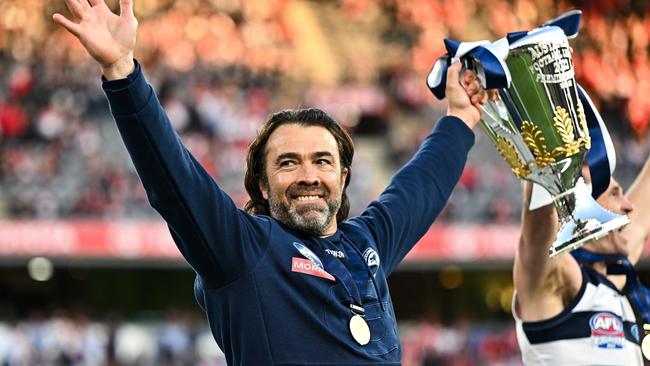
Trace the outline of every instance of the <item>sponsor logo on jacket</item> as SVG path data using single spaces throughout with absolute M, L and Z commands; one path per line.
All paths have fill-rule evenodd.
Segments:
M 335 278 L 324 269 L 322 262 L 319 257 L 303 244 L 298 242 L 293 242 L 293 246 L 307 259 L 303 258 L 292 257 L 292 272 L 296 272 L 310 275 L 327 279 L 335 282 Z
M 321 267 L 312 261 L 307 259 L 302 258 L 292 257 L 292 271 L 310 275 L 327 279 L 335 282 L 335 278 Z

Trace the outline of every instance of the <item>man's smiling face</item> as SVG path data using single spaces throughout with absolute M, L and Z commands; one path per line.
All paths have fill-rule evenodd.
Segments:
M 266 146 L 265 161 L 265 181 L 259 183 L 264 198 L 269 201 L 270 215 L 295 230 L 318 236 L 332 235 L 337 230 L 336 215 L 340 207 L 347 170 L 341 169 L 339 152 L 335 138 L 327 129 L 319 126 L 305 126 L 295 123 L 289 123 L 279 127 L 270 135 Z

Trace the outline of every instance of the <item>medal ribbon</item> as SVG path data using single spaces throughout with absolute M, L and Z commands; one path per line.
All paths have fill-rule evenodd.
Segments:
M 596 262 L 605 261 L 607 264 L 607 274 L 615 275 L 620 274 L 625 274 L 627 280 L 626 285 L 627 291 L 631 301 L 635 308 L 641 315 L 645 323 L 650 323 L 650 291 L 641 282 L 636 273 L 633 265 L 626 256 L 613 254 L 602 254 L 596 253 L 580 248 L 571 252 L 574 258 L 579 262 L 592 264 Z
M 314 245 L 311 249 L 321 259 L 324 269 L 338 280 L 342 285 L 349 297 L 351 302 L 350 306 L 352 311 L 356 314 L 364 315 L 365 311 L 363 309 L 362 298 L 357 283 L 352 274 L 341 261 L 333 256 L 328 254 L 318 245 Z M 352 260 L 353 256 L 347 256 L 352 266 L 353 264 Z

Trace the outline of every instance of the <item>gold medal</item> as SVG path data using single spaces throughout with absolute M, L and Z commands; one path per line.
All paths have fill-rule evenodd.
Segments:
M 356 314 L 351 317 L 349 324 L 350 331 L 354 340 L 362 346 L 368 344 L 370 340 L 370 330 L 365 320 L 360 316 L 360 315 Z

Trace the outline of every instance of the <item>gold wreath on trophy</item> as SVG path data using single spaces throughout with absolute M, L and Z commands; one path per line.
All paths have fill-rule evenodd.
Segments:
M 579 127 L 583 135 L 576 140 L 575 137 L 573 121 L 567 111 L 563 107 L 557 106 L 554 112 L 553 125 L 560 136 L 564 144 L 549 151 L 543 132 L 537 125 L 528 121 L 523 121 L 521 129 L 521 135 L 524 141 L 535 157 L 534 162 L 540 169 L 556 162 L 558 158 L 571 156 L 579 152 L 581 147 L 590 148 L 590 139 L 587 125 L 582 103 L 578 103 L 577 109 L 578 111 Z M 498 136 L 496 143 L 497 150 L 511 167 L 515 175 L 520 178 L 523 178 L 532 172 L 529 166 L 533 161 L 525 163 L 521 161 L 520 156 L 517 152 L 515 147 L 505 138 Z
M 591 148 L 591 141 L 588 128 L 585 114 L 583 106 L 580 100 L 578 100 L 577 107 L 579 123 L 582 133 L 582 137 L 578 140 L 585 144 L 584 145 L 587 150 Z
M 542 131 L 534 124 L 527 121 L 522 122 L 521 135 L 535 157 L 535 163 L 541 168 L 555 162 L 556 160 L 552 153 L 548 152 L 548 151 Z
M 524 164 L 520 159 L 515 147 L 505 138 L 497 135 L 495 144 L 497 149 L 502 156 L 510 166 L 515 175 L 520 178 L 523 178 L 527 176 L 532 172 L 528 165 Z

